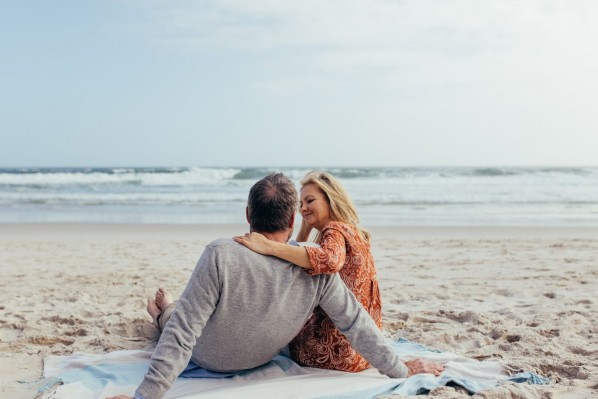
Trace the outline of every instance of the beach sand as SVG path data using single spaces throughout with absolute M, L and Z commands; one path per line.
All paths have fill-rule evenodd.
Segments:
M 382 291 L 385 333 L 478 359 L 495 359 L 515 370 L 532 371 L 552 379 L 551 386 L 507 385 L 477 394 L 481 398 L 598 398 L 598 228 L 436 227 L 372 227 L 374 253 Z M 244 233 L 248 227 L 232 225 L 11 224 L 2 224 L 0 230 L 0 398 L 29 399 L 37 396 L 30 383 L 41 376 L 43 358 L 48 354 L 102 353 L 120 349 L 138 349 L 151 345 L 157 333 L 145 311 L 146 299 L 160 285 L 180 295 L 205 245 L 213 239 Z M 430 393 L 439 398 L 467 398 L 466 393 L 445 386 Z

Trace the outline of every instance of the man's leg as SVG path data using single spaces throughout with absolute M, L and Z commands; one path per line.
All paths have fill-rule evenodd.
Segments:
M 154 300 L 148 299 L 147 310 L 154 321 L 154 325 L 161 331 L 163 330 L 171 316 L 176 306 L 176 302 L 174 301 L 170 292 L 159 287 Z
M 156 321 L 161 332 L 164 328 L 165 328 L 166 324 L 170 318 L 176 307 L 176 302 L 172 302 L 166 307 L 158 317 Z

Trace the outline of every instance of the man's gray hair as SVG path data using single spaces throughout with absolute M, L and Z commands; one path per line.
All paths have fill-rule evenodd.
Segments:
M 296 189 L 292 181 L 282 173 L 272 173 L 254 184 L 250 190 L 248 200 L 248 210 L 249 220 L 252 231 L 268 233 L 283 231 L 289 228 L 292 219 L 297 209 L 298 201 L 298 197 Z

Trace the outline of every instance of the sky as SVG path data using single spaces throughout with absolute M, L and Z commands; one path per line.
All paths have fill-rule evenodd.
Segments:
M 485 0 L 249 0 L 52 0 L 0 0 L 0 167 L 111 166 L 545 166 L 598 165 L 598 50 L 598 3 L 594 0 Z

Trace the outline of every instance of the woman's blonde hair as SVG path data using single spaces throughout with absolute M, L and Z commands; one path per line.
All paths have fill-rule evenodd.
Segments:
M 327 199 L 330 206 L 330 215 L 332 220 L 342 222 L 356 227 L 362 239 L 366 242 L 370 242 L 370 234 L 359 226 L 359 217 L 352 201 L 345 189 L 337 179 L 329 173 L 322 171 L 309 171 L 300 182 L 301 188 L 309 184 L 314 184 L 319 187 Z M 318 241 L 319 233 L 314 240 Z

